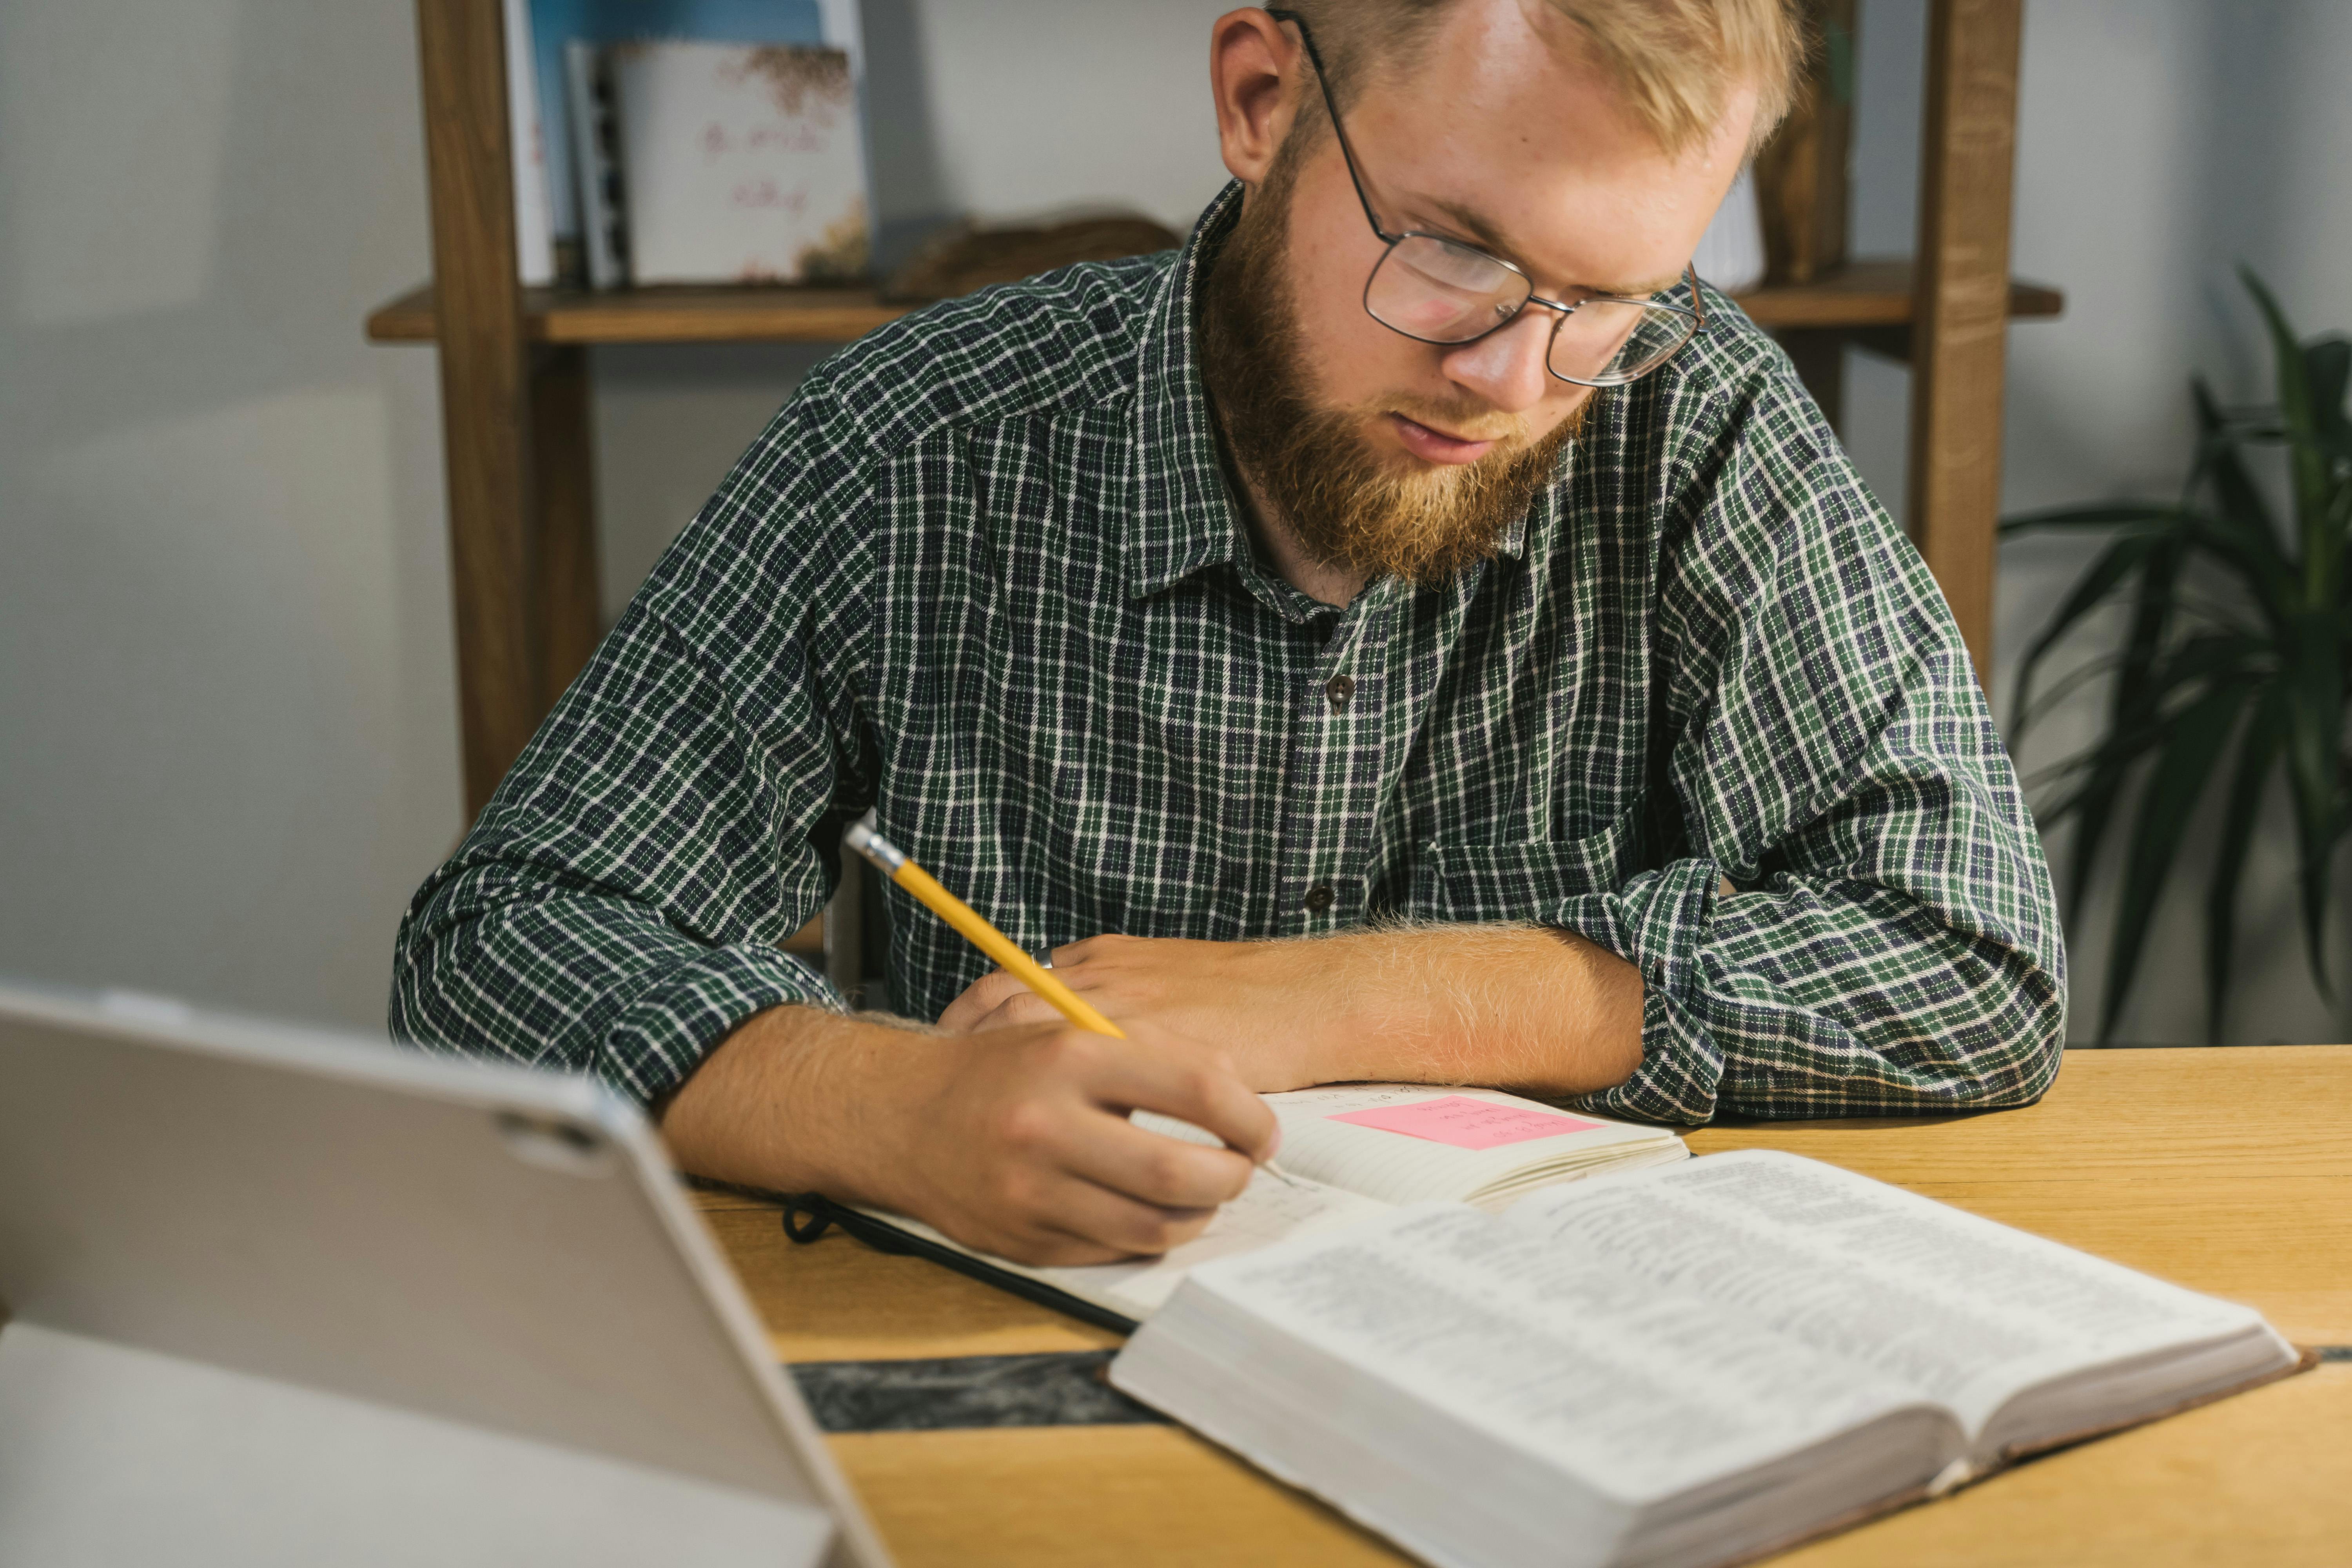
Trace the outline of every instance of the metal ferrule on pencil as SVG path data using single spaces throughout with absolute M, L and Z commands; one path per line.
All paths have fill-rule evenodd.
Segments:
M 876 830 L 877 815 L 870 811 L 847 827 L 843 841 L 847 847 L 862 856 L 887 876 L 894 876 L 907 863 L 908 856 Z

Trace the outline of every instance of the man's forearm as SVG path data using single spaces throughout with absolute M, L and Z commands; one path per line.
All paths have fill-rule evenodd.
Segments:
M 1318 1081 L 1368 1079 L 1476 1083 L 1563 1096 L 1589 1092 L 1623 1082 L 1642 1061 L 1643 983 L 1634 966 L 1578 935 L 1538 926 L 1414 924 L 1349 933 L 1304 944 L 1324 973 L 1321 1016 L 1310 1021 L 1310 1066 Z
M 680 1168 L 695 1174 L 778 1192 L 823 1191 L 845 1199 L 873 1199 L 858 1152 L 877 1146 L 879 1130 L 864 1124 L 882 1110 L 881 1098 L 866 1090 L 893 1071 L 906 1077 L 908 1047 L 919 1046 L 920 1037 L 877 1019 L 843 1016 L 814 1006 L 786 1005 L 758 1014 L 729 1035 L 660 1110 L 661 1131 Z
M 1147 1023 L 1231 1056 L 1247 1081 L 1263 1092 L 1347 1080 L 1459 1082 L 1513 1087 L 1564 1097 L 1622 1083 L 1642 1061 L 1643 985 L 1636 968 L 1580 937 L 1549 928 L 1517 924 L 1406 924 L 1309 938 L 1240 942 L 1098 936 L 1055 949 L 1055 966 L 1076 991 L 1124 1027 Z M 941 1026 L 958 1033 L 1037 1023 L 1053 1013 L 1010 975 L 997 971 L 977 982 L 941 1016 Z

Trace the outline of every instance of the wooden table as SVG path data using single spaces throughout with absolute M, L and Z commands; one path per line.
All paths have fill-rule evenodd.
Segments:
M 2315 1371 L 2170 1420 L 2043 1458 L 1973 1489 L 1776 1559 L 1789 1568 L 1991 1565 L 2305 1564 L 2335 1568 L 2352 1561 L 2352 1046 L 2072 1052 L 2051 1095 L 2029 1110 L 1927 1121 L 1856 1121 L 1705 1129 L 1690 1138 L 1695 1153 L 1764 1145 L 1796 1152 L 1888 1181 L 2202 1290 L 2255 1305 L 2291 1340 L 2339 1352 Z M 830 1442 L 902 1564 L 1395 1563 L 1409 1561 L 1335 1514 L 1174 1426 L 1131 1425 L 845 1434 Z M 1116 1345 L 1117 1337 L 918 1260 L 884 1257 L 837 1233 L 804 1247 L 787 1242 L 772 1207 L 747 1198 L 706 1193 L 702 1205 L 788 1362 L 867 1360 L 1087 1350 Z

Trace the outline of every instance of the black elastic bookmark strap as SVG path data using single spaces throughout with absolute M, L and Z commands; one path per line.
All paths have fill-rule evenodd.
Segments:
M 792 1197 L 783 1214 L 783 1227 L 793 1241 L 814 1242 L 832 1225 L 877 1250 L 889 1255 L 919 1257 L 1016 1296 L 1053 1309 L 1078 1320 L 1124 1335 L 1135 1331 L 1138 1321 L 1030 1278 L 999 1268 L 954 1248 L 909 1233 L 845 1205 L 811 1194 Z
M 789 1195 L 782 1215 L 782 1226 L 789 1238 L 796 1244 L 813 1243 L 824 1236 L 833 1222 L 832 1205 L 821 1195 L 810 1194 Z

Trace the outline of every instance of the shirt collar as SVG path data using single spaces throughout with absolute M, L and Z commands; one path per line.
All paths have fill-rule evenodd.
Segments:
M 1134 528 L 1128 545 L 1129 588 L 1132 597 L 1150 595 L 1215 563 L 1245 560 L 1248 549 L 1241 517 L 1225 486 L 1213 420 L 1198 364 L 1195 319 L 1202 281 L 1240 214 L 1243 185 L 1234 180 L 1208 205 L 1156 293 L 1140 347 L 1136 420 L 1130 453 L 1134 489 Z

